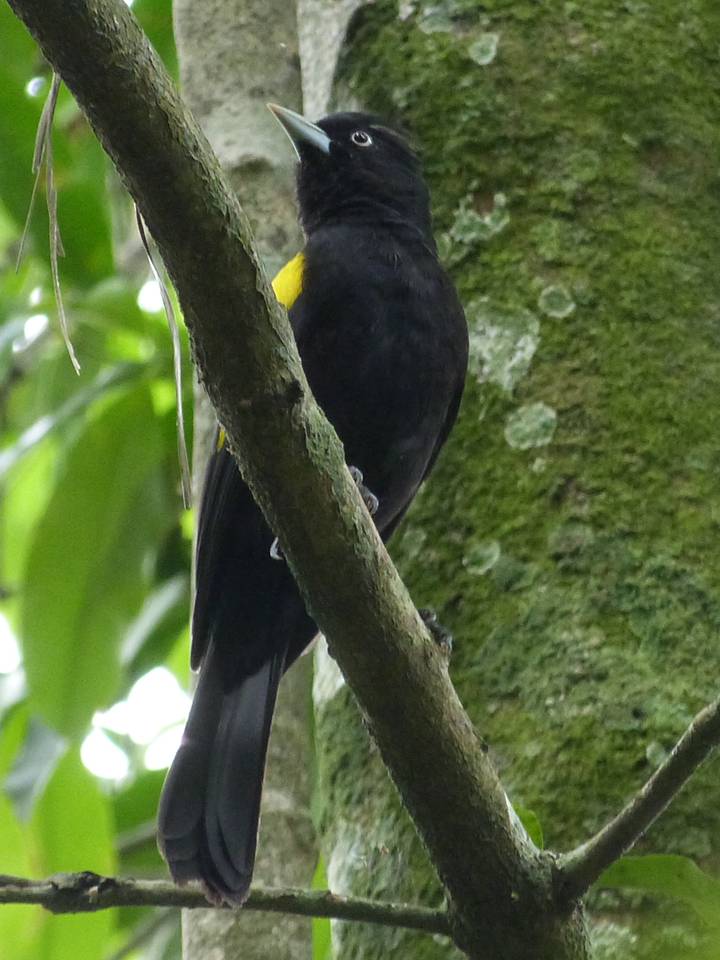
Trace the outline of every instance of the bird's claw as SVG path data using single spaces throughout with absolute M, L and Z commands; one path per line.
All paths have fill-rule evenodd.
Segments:
M 379 499 L 363 484 L 363 474 L 357 467 L 349 466 L 349 471 L 371 516 L 374 516 L 378 509 L 379 505 Z M 269 553 L 271 558 L 278 561 L 284 561 L 285 558 L 277 537 L 275 537 L 272 542 Z
M 377 496 L 364 485 L 363 478 L 363 474 L 360 469 L 354 466 L 350 465 L 348 469 L 358 489 L 370 515 L 374 516 L 379 507 L 379 500 Z
M 443 654 L 449 658 L 453 647 L 453 637 L 450 631 L 442 625 L 438 619 L 436 611 L 431 608 L 421 608 L 418 612 L 430 634 Z

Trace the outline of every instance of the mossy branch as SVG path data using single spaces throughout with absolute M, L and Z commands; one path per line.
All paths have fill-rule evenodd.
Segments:
M 19 877 L 0 875 L 0 904 L 36 904 L 55 914 L 85 913 L 118 907 L 173 907 L 187 909 L 209 909 L 208 902 L 199 885 L 177 886 L 169 881 L 145 880 L 100 876 L 91 872 L 59 874 L 39 881 Z M 306 917 L 317 917 L 364 922 L 416 930 L 434 934 L 449 935 L 450 929 L 446 911 L 405 904 L 388 903 L 359 898 L 338 896 L 328 891 L 311 891 L 289 888 L 269 888 L 257 886 L 253 888 L 242 910 L 289 914 Z
M 179 296 L 198 368 L 244 476 L 278 538 L 308 605 L 367 717 L 373 736 L 427 847 L 449 897 L 451 930 L 456 942 L 472 957 L 514 960 L 583 960 L 588 947 L 579 911 L 555 911 L 551 856 L 536 849 L 514 822 L 497 775 L 450 682 L 445 659 L 428 634 L 376 532 L 345 465 L 341 445 L 310 393 L 284 311 L 277 305 L 252 248 L 248 224 L 205 139 L 127 6 L 120 0 L 9 0 L 10 6 L 30 29 L 50 63 L 74 94 L 123 179 L 159 247 Z
M 608 867 L 628 851 L 674 799 L 688 780 L 720 743 L 720 698 L 699 712 L 666 759 L 629 803 L 591 839 L 560 858 L 558 878 L 561 895 L 570 901 L 584 894 Z

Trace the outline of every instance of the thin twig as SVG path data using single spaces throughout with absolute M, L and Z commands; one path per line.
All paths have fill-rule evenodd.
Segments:
M 192 495 L 190 469 L 185 430 L 183 406 L 182 365 L 182 348 L 179 327 L 168 287 L 163 277 L 161 268 L 155 259 L 148 238 L 140 210 L 135 206 L 136 220 L 141 240 L 154 278 L 158 286 L 172 341 L 174 378 L 176 394 L 176 423 L 178 454 L 181 477 L 181 485 L 184 505 L 187 510 L 191 507 Z
M 65 254 L 60 234 L 57 207 L 57 192 L 54 175 L 54 161 L 52 145 L 52 126 L 61 83 L 60 76 L 54 72 L 46 109 L 47 113 L 45 136 L 44 158 L 46 174 L 46 197 L 49 225 L 50 260 L 52 282 L 57 306 L 62 337 L 75 372 L 79 375 L 81 368 L 70 337 L 68 321 L 63 299 L 59 271 L 59 257 Z
M 59 78 L 53 72 L 53 80 L 39 119 L 35 139 L 31 169 L 35 176 L 27 213 L 19 244 L 15 267 L 15 272 L 18 272 L 23 258 L 41 175 L 41 171 L 59 90 Z
M 105 877 L 87 873 L 59 874 L 37 881 L 19 877 L 0 875 L 0 903 L 37 904 L 56 914 L 91 912 L 114 907 L 142 906 L 189 908 L 211 908 L 201 889 L 195 885 L 179 887 L 168 881 Z M 449 936 L 449 924 L 446 910 L 338 896 L 328 891 L 310 891 L 292 888 L 272 888 L 254 887 L 243 908 L 249 910 L 367 922 Z
M 572 900 L 584 894 L 608 867 L 633 846 L 640 837 L 673 800 L 690 777 L 720 743 L 720 698 L 699 712 L 666 759 L 642 788 L 615 818 L 608 823 L 590 840 L 560 858 L 558 864 L 558 890 L 563 899 Z
M 49 223 L 50 264 L 52 281 L 58 312 L 62 336 L 75 372 L 79 374 L 81 369 L 70 337 L 68 323 L 63 300 L 59 273 L 58 258 L 65 255 L 60 233 L 57 209 L 57 193 L 54 176 L 54 162 L 52 144 L 52 128 L 61 82 L 60 76 L 54 71 L 50 89 L 38 123 L 32 163 L 32 168 L 35 178 L 25 223 L 19 245 L 16 263 L 16 273 L 21 264 L 35 202 L 42 167 L 45 163 L 46 185 L 46 199 Z

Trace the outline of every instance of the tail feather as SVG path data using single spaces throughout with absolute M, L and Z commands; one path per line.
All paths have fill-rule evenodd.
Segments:
M 212 647 L 207 652 L 181 745 L 168 774 L 161 797 L 158 818 L 158 844 L 176 882 L 200 879 L 213 900 L 241 903 L 246 899 L 251 880 L 255 856 L 264 770 L 272 716 L 285 657 L 279 651 L 251 676 L 240 678 L 232 689 L 224 691 Z

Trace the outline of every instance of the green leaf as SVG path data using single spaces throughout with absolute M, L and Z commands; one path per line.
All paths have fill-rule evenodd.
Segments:
M 175 676 L 185 689 L 190 689 L 192 685 L 189 660 L 190 640 L 190 631 L 188 619 L 186 620 L 165 660 L 165 665 Z
M 2 868 L 4 873 L 19 876 L 29 876 L 33 870 L 29 861 L 26 837 L 19 822 L 15 816 L 10 800 L 0 793 L 0 845 L 2 849 Z M 31 910 L 22 905 L 7 905 L 0 910 L 0 943 L 13 945 L 13 960 L 34 957 L 30 949 L 33 945 L 36 925 L 36 918 Z
M 692 906 L 704 921 L 720 930 L 720 882 L 701 870 L 691 859 L 679 855 L 654 854 L 623 857 L 604 872 L 597 882 L 596 887 L 624 887 L 667 896 L 683 901 Z
M 163 471 L 165 450 L 153 411 L 148 388 L 141 385 L 108 404 L 84 429 L 66 460 L 65 469 L 36 528 L 27 560 L 21 604 L 21 630 L 28 686 L 34 707 L 55 730 L 74 738 L 84 733 L 95 709 L 107 704 L 118 690 L 120 680 L 119 645 L 123 633 L 138 612 L 149 583 L 148 561 L 163 529 L 171 523 L 172 511 Z
M 117 840 L 117 848 L 122 860 L 123 871 L 133 873 L 137 871 L 155 873 L 165 877 L 165 869 L 155 842 L 154 827 L 160 793 L 166 775 L 164 771 L 142 771 L 131 785 L 116 794 L 113 799 L 114 817 L 118 833 Z
M 26 698 L 26 688 L 24 676 L 21 670 L 16 670 L 11 673 L 4 674 L 0 674 L 0 726 L 5 720 L 5 714 L 9 712 Z
M 111 368 L 104 369 L 88 386 L 71 394 L 67 401 L 53 413 L 43 416 L 24 431 L 17 441 L 0 452 L 0 480 L 31 450 L 55 430 L 111 389 L 138 377 L 145 373 L 146 367 L 140 364 L 119 364 Z
M 331 926 L 329 918 L 312 918 L 312 960 L 331 960 L 332 954 Z M 311 887 L 314 890 L 318 889 L 322 890 L 327 889 L 328 882 L 324 858 L 320 854 L 318 860 Z
M 142 825 L 146 824 L 154 818 L 161 789 L 166 775 L 166 771 L 143 771 L 127 786 L 117 792 L 113 798 L 114 818 L 119 834 L 129 834 Z
M 127 279 L 116 275 L 102 281 L 89 290 L 78 305 L 78 309 L 89 315 L 100 319 L 103 325 L 121 335 L 133 338 L 146 353 L 150 342 L 153 349 L 160 348 L 168 359 L 168 370 L 170 370 L 170 344 L 166 322 L 162 313 L 148 314 L 139 308 L 137 301 L 139 291 L 136 284 L 129 283 Z
M 30 876 L 33 869 L 30 862 L 29 847 L 26 832 L 16 817 L 9 799 L 0 791 L 0 849 L 2 853 L 2 871 L 7 874 L 22 876 Z M 7 905 L 0 908 L 0 944 L 13 944 L 13 960 L 30 960 L 32 943 L 36 925 L 36 918 L 31 910 L 24 906 Z M 4 777 L 25 736 L 27 712 L 21 708 L 4 720 L 0 740 L 0 778 Z
M 173 76 L 177 76 L 177 59 L 174 41 L 171 0 L 135 0 L 133 11 L 151 42 L 162 58 L 167 69 Z
M 68 748 L 67 740 L 33 717 L 28 726 L 24 744 L 4 782 L 4 789 L 12 803 L 17 817 L 23 821 L 29 820 L 36 802 L 43 792 L 57 765 Z
M 94 135 L 71 102 L 71 94 L 63 90 L 53 128 L 55 176 L 59 194 L 58 207 L 60 229 L 66 254 L 60 269 L 63 282 L 86 286 L 113 270 L 110 228 L 106 207 L 105 187 L 106 159 Z M 30 96 L 25 87 L 34 76 L 48 77 L 48 68 L 22 23 L 3 5 L 0 9 L 0 32 L 3 56 L 0 60 L 0 116 L 12 118 L 12 123 L 0 123 L 0 194 L 7 210 L 17 224 L 18 238 L 28 210 L 34 179 L 31 167 L 37 124 L 47 91 L 47 83 L 37 97 Z M 45 259 L 48 254 L 48 223 L 43 190 L 41 186 L 30 225 L 30 248 Z
M 164 660 L 174 646 L 178 633 L 187 621 L 190 607 L 190 587 L 188 577 L 184 574 L 178 574 L 159 585 L 146 599 L 138 616 L 131 624 L 122 642 L 121 659 L 133 676 L 139 676 Z
M 61 280 L 84 288 L 113 272 L 114 264 L 111 243 L 111 229 L 105 184 L 109 162 L 89 125 L 76 107 L 66 124 L 56 123 L 53 133 L 56 184 L 58 189 L 58 218 L 65 254 L 60 266 Z M 70 93 L 63 88 L 59 102 L 61 108 L 63 99 L 74 102 Z M 37 252 L 44 255 L 48 244 L 43 244 Z
M 16 239 L 16 225 L 8 213 L 0 198 L 0 257 L 6 255 L 8 246 Z
M 32 824 L 38 846 L 39 868 L 43 875 L 61 871 L 77 871 L 88 870 L 104 875 L 113 874 L 115 867 L 110 801 L 102 793 L 95 778 L 87 771 L 81 762 L 78 749 L 73 749 L 61 761 L 36 809 Z
M 36 448 L 16 466 L 4 482 L 3 496 L 0 500 L 0 519 L 3 535 L 0 539 L 0 554 L 2 558 L 2 587 L 14 594 L 22 578 L 28 551 L 35 527 L 47 504 L 54 477 L 56 458 L 55 444 L 51 441 Z M 9 615 L 17 633 L 17 613 L 18 603 L 14 603 Z
M 86 323 L 79 324 L 72 327 L 73 343 L 82 363 L 81 377 L 75 373 L 61 338 L 55 307 L 48 307 L 49 327 L 48 334 L 29 349 L 28 355 L 22 354 L 18 357 L 27 372 L 14 386 L 9 398 L 8 409 L 12 425 L 22 430 L 29 428 L 37 420 L 60 409 L 75 392 L 84 389 L 110 364 L 99 359 L 107 357 L 107 333 Z M 83 424 L 78 418 L 78 427 Z
M 38 863 L 34 870 L 43 876 L 58 872 L 91 871 L 104 875 L 113 875 L 115 871 L 109 801 L 103 797 L 95 780 L 82 765 L 77 751 L 71 751 L 60 763 L 36 809 L 31 828 Z M 42 914 L 32 956 L 34 960 L 102 960 L 115 920 L 114 911 L 101 911 L 94 914 L 54 917 Z
M 0 328 L 0 382 L 5 381 L 12 366 L 13 360 L 13 343 L 23 332 L 25 322 L 25 318 L 11 318 L 2 324 Z
M 541 824 L 535 812 L 517 804 L 513 804 L 513 808 L 533 843 L 540 849 L 544 849 L 544 838 Z
M 41 58 L 35 44 L 24 26 L 5 3 L 0 8 L 0 35 L 2 39 L 2 56 L 0 60 L 0 114 L 6 119 L 0 126 L 0 194 L 8 212 L 19 226 L 23 223 L 32 191 L 33 179 L 31 165 L 36 128 L 43 102 L 43 96 L 32 98 L 25 91 L 25 85 L 32 77 L 43 70 Z

